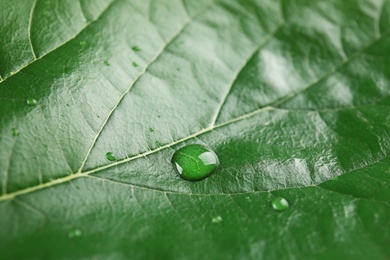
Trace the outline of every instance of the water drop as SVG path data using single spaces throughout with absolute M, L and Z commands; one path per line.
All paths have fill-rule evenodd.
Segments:
M 72 229 L 74 230 L 69 231 L 68 236 L 70 238 L 80 237 L 82 234 L 81 230 L 77 229 Z
M 37 104 L 37 100 L 36 100 L 32 98 L 29 98 L 26 100 L 27 104 L 27 105 L 31 106 L 35 106 Z
M 154 132 L 154 129 L 153 128 L 149 128 L 149 130 L 150 132 Z
M 213 218 L 212 219 L 212 223 L 213 223 L 217 224 L 222 222 L 223 220 L 221 216 L 217 216 Z
M 107 61 L 105 61 L 103 62 L 105 66 L 110 66 L 110 63 Z
M 107 152 L 106 154 L 106 158 L 110 161 L 115 161 L 116 159 L 115 155 L 111 152 Z
M 86 45 L 86 41 L 80 41 L 80 43 L 78 43 L 82 46 L 85 46 Z
M 141 47 L 135 46 L 134 46 L 133 45 L 132 50 L 137 52 L 142 50 L 139 48 Z
M 288 201 L 284 198 L 280 197 L 275 198 L 272 202 L 272 206 L 275 210 L 279 211 L 283 211 L 286 210 L 289 206 L 289 205 Z
M 218 168 L 219 164 L 219 160 L 216 154 L 210 149 L 204 146 L 197 144 L 192 144 L 181 148 L 175 152 L 171 160 L 171 162 L 176 170 L 180 177 L 186 180 L 193 181 L 198 181 L 203 179 L 209 176 Z
M 136 67 L 140 66 L 135 62 L 134 62 L 131 64 L 135 67 Z
M 12 135 L 15 136 L 19 136 L 20 135 L 20 131 L 18 129 L 14 128 L 12 130 Z

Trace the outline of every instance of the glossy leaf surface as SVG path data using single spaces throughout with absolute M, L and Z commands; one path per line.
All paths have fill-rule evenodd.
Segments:
M 0 0 L 1 17 L 0 40 L 0 253 L 6 259 L 138 259 L 160 258 L 167 259 L 297 259 L 328 258 L 388 259 L 390 234 L 390 0 L 339 1 L 235 0 L 165 0 L 137 1 L 133 0 L 81 1 L 39 0 L 12 1 Z M 175 173 L 170 161 L 175 150 L 190 144 L 200 144 L 209 147 L 218 155 L 220 166 L 210 178 L 197 182 L 184 181 Z M 272 201 L 279 196 L 289 202 L 289 209 L 279 212 L 272 209 Z

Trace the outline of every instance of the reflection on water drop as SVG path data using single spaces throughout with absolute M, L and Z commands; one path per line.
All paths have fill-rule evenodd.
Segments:
M 222 222 L 223 220 L 221 216 L 217 216 L 213 218 L 212 219 L 212 223 L 213 223 L 217 224 Z
M 68 236 L 69 238 L 73 238 L 80 237 L 82 234 L 81 230 L 77 229 L 74 229 L 68 232 Z
M 107 152 L 106 154 L 106 158 L 111 161 L 115 161 L 116 159 L 115 155 L 111 152 Z
M 37 104 L 37 100 L 36 100 L 32 98 L 28 98 L 26 101 L 27 105 L 31 106 L 35 106 Z
M 19 136 L 20 135 L 20 131 L 18 129 L 14 128 L 12 130 L 12 135 L 15 136 Z
M 280 197 L 276 198 L 272 201 L 272 206 L 274 209 L 278 211 L 282 211 L 286 210 L 289 206 L 289 205 L 288 201 L 284 198 Z
M 183 179 L 191 181 L 198 181 L 203 179 L 209 176 L 218 168 L 219 164 L 219 160 L 216 154 L 210 149 L 204 146 L 197 144 L 192 144 L 181 148 L 175 152 L 171 160 L 172 163 L 176 171 Z

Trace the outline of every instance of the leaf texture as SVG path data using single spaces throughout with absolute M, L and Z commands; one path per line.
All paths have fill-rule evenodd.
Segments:
M 0 249 L 5 259 L 76 258 L 117 259 L 140 258 L 187 259 L 329 259 L 387 259 L 390 255 L 388 244 L 390 237 L 390 156 L 390 4 L 389 0 L 341 1 L 259 1 L 255 0 L 149 1 L 120 0 L 104 1 L 68 1 L 42 0 L 13 2 L 0 0 L 2 20 L 0 47 L 0 184 Z M 215 174 L 201 182 L 187 182 L 176 176 L 169 160 L 176 149 L 191 143 L 205 144 L 213 149 L 219 157 L 221 165 Z M 271 202 L 274 197 L 284 197 L 291 205 L 285 212 L 272 211 Z M 114 163 L 106 158 L 106 152 L 113 152 L 117 159 Z M 37 100 L 36 107 L 25 104 L 28 97 Z M 222 223 L 213 223 L 212 218 L 222 217 Z M 20 136 L 12 136 L 13 129 L 19 129 Z

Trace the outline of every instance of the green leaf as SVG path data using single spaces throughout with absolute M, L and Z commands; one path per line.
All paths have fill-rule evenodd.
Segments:
M 3 259 L 273 259 L 388 259 L 390 255 L 390 96 L 390 0 L 339 1 L 285 0 L 201 0 L 132 1 L 128 0 L 95 1 L 89 0 L 72 1 L 44 0 L 14 1 L 0 0 L 2 21 L 0 43 L 0 252 Z M 174 151 L 188 144 L 201 144 L 210 147 L 218 156 L 221 164 L 212 176 L 200 182 L 187 182 L 176 175 L 170 161 Z M 284 198 L 290 207 L 279 212 L 271 208 L 274 198 Z

